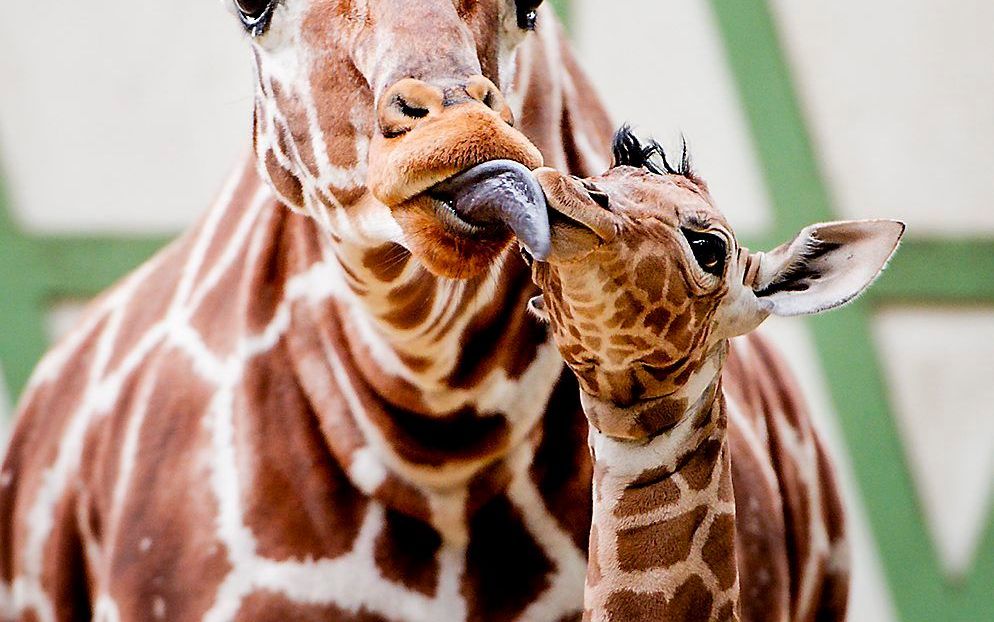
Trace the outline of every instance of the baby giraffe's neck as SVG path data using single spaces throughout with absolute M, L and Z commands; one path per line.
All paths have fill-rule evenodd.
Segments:
M 611 438 L 590 427 L 590 443 L 594 460 L 593 519 L 585 594 L 584 621 L 599 622 L 681 621 L 722 622 L 738 619 L 738 598 L 739 586 L 735 548 L 735 512 L 727 438 L 727 422 L 719 371 L 704 391 L 677 424 L 643 443 Z

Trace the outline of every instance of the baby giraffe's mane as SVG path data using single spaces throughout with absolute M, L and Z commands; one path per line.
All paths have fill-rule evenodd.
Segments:
M 694 170 L 686 138 L 681 135 L 681 154 L 679 162 L 674 167 L 670 162 L 663 146 L 655 140 L 649 139 L 643 143 L 633 131 L 630 125 L 625 124 L 615 134 L 612 145 L 613 155 L 612 168 L 623 166 L 630 166 L 636 168 L 642 168 L 656 175 L 677 175 L 685 178 L 697 186 L 704 186 L 703 181 Z

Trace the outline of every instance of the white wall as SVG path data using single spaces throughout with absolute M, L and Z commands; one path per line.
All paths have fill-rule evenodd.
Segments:
M 759 233 L 772 224 L 768 196 L 762 182 L 760 169 L 748 135 L 748 127 L 706 3 L 676 0 L 627 0 L 622 3 L 599 0 L 576 0 L 573 21 L 578 52 L 618 123 L 629 122 L 642 131 L 651 134 L 677 153 L 681 131 L 687 139 L 697 168 L 708 181 L 716 201 L 740 235 Z
M 990 62 L 994 54 L 994 3 L 984 0 L 958 0 L 954 3 L 931 0 L 837 0 L 833 2 L 772 1 L 776 11 L 827 172 L 840 209 L 848 217 L 888 216 L 907 220 L 913 233 L 991 234 L 994 230 L 994 77 Z
M 984 531 L 990 523 L 992 495 L 994 491 L 994 326 L 994 308 L 901 309 L 893 307 L 876 317 L 874 332 L 876 343 L 889 355 L 884 365 L 893 394 L 902 439 L 909 448 L 910 466 L 922 500 L 927 522 L 946 571 L 950 576 L 961 578 L 968 574 Z
M 16 215 L 34 231 L 176 231 L 206 207 L 238 153 L 249 145 L 252 85 L 249 59 L 242 44 L 242 29 L 217 0 L 177 0 L 170 2 L 103 0 L 96 2 L 4 2 L 0 29 L 0 167 Z

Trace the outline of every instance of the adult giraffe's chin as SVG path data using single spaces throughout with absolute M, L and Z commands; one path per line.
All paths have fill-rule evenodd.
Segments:
M 233 8 L 252 36 L 258 79 L 255 113 L 255 150 L 262 172 L 287 206 L 310 215 L 331 235 L 367 246 L 390 242 L 400 243 L 433 273 L 442 276 L 469 278 L 491 266 L 515 232 L 539 253 L 549 244 L 541 198 L 525 171 L 543 164 L 541 152 L 514 126 L 514 116 L 502 92 L 512 76 L 515 49 L 535 24 L 539 0 L 366 0 L 344 1 L 292 0 L 235 0 Z M 461 209 L 463 194 L 473 195 L 476 209 Z M 445 192 L 432 191 L 445 181 Z

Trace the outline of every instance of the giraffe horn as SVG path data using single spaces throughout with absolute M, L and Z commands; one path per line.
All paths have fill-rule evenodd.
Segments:
M 754 253 L 750 253 L 749 249 L 742 247 L 740 249 L 740 256 L 744 260 L 743 279 L 743 284 L 751 289 L 755 289 L 758 281 L 761 264 L 764 253 L 760 252 Z
M 509 160 L 493 160 L 473 167 L 439 184 L 431 190 L 432 195 L 445 201 L 460 218 L 473 225 L 484 227 L 503 226 L 511 230 L 536 260 L 545 260 L 551 249 L 551 234 L 545 198 L 541 188 L 529 169 L 520 163 Z

